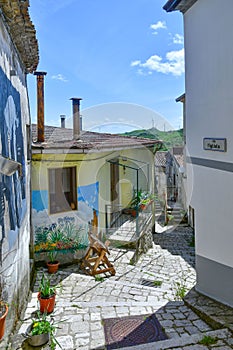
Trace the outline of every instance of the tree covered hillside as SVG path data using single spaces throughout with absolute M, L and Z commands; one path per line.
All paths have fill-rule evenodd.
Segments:
M 172 147 L 177 146 L 182 146 L 183 144 L 183 129 L 168 131 L 161 131 L 155 128 L 150 128 L 152 129 L 148 129 L 136 130 L 122 134 L 124 136 L 130 136 L 147 138 L 152 139 L 159 140 L 163 141 L 164 146 L 163 146 L 162 150 L 170 150 Z

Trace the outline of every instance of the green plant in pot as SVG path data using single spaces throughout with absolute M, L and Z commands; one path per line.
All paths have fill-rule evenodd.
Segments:
M 58 328 L 54 323 L 53 319 L 48 319 L 46 314 L 41 315 L 41 316 L 38 314 L 36 319 L 33 319 L 31 324 L 27 329 L 25 335 L 24 335 L 28 340 L 29 345 L 39 347 L 37 346 L 41 346 L 45 344 L 50 340 L 50 348 L 53 350 L 55 349 L 57 344 L 60 348 L 61 348 L 60 344 L 58 342 L 55 337 L 55 332 L 56 328 Z
M 128 214 L 129 214 L 133 217 L 136 217 L 138 213 L 139 206 L 141 198 L 141 190 L 138 191 L 134 190 L 133 197 L 126 208 L 124 208 L 123 213 Z
M 149 205 L 156 199 L 156 196 L 148 192 L 145 191 L 141 193 L 140 206 L 141 209 L 143 210 Z
M 2 294 L 3 288 L 1 284 L 0 285 L 0 341 L 3 337 L 5 332 L 5 327 L 6 319 L 8 312 L 8 304 L 4 301 L 2 299 Z
M 59 261 L 55 258 L 57 258 L 57 251 L 53 250 L 52 250 L 48 251 L 48 253 L 49 261 L 47 262 L 48 272 L 48 273 L 53 274 L 57 272 L 58 270 L 59 265 Z
M 51 279 L 44 274 L 43 273 L 39 286 L 38 300 L 40 305 L 40 311 L 41 313 L 45 313 L 47 314 L 53 312 L 55 306 L 56 290 L 58 287 L 51 284 Z

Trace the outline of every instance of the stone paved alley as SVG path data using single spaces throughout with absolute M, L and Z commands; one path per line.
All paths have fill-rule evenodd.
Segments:
M 60 329 L 57 330 L 56 337 L 63 349 L 70 350 L 78 349 L 83 350 L 107 349 L 105 345 L 105 338 L 103 320 L 110 318 L 137 315 L 146 315 L 154 313 L 168 336 L 167 340 L 129 347 L 128 350 L 135 349 L 172 349 L 185 350 L 218 349 L 225 350 L 233 348 L 232 332 L 222 326 L 215 330 L 201 319 L 195 312 L 180 299 L 184 290 L 188 292 L 195 284 L 196 277 L 194 265 L 195 257 L 194 249 L 191 245 L 193 233 L 189 227 L 180 227 L 171 232 L 166 232 L 155 234 L 153 248 L 141 257 L 135 266 L 130 263 L 134 251 L 112 248 L 110 258 L 116 269 L 116 275 L 106 278 L 102 281 L 82 273 L 77 265 L 61 268 L 57 274 L 53 276 L 53 281 L 57 283 L 62 282 L 63 290 L 58 290 L 54 315 L 55 321 L 64 321 L 59 324 Z M 8 346 L 3 343 L 1 348 L 14 350 L 27 349 L 39 349 L 30 347 L 24 339 L 22 334 L 30 323 L 31 316 L 37 309 L 37 302 L 38 280 L 46 269 L 40 268 L 37 274 L 37 279 L 22 322 L 19 326 L 17 333 L 11 339 Z M 213 345 L 201 345 L 203 337 L 215 340 Z M 42 349 L 50 349 L 48 344 Z

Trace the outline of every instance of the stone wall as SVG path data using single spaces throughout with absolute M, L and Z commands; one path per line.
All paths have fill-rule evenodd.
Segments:
M 154 228 L 153 219 L 153 215 L 151 215 L 143 230 L 140 234 L 140 236 L 137 241 L 136 245 L 136 249 L 133 257 L 131 261 L 132 264 L 136 263 L 141 255 L 145 253 L 151 248 L 153 247 L 153 226 Z

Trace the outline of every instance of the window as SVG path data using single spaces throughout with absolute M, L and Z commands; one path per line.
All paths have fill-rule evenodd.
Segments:
M 50 213 L 52 214 L 67 211 L 73 210 L 77 209 L 77 203 L 76 168 L 74 167 L 66 167 L 68 168 L 63 168 L 49 169 L 49 191 Z

